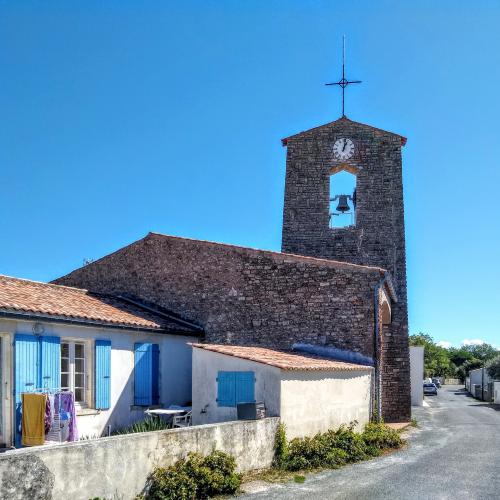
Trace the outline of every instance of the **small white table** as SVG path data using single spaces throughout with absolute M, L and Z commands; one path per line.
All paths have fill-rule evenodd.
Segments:
M 161 416 L 159 415 L 171 416 L 184 413 L 190 410 L 180 409 L 148 409 L 143 412 L 149 415 L 156 415 Z

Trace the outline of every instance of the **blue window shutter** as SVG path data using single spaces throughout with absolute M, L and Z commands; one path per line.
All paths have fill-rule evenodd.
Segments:
M 38 338 L 33 335 L 19 334 L 15 334 L 15 392 L 16 414 L 16 434 L 15 441 L 17 446 L 21 446 L 21 434 L 19 430 L 21 421 L 21 392 L 29 392 L 39 387 L 40 381 L 40 365 L 39 361 L 40 355 L 40 343 Z
M 95 407 L 102 410 L 109 409 L 111 405 L 111 341 L 99 339 L 95 341 Z
M 41 374 L 40 387 L 55 390 L 60 387 L 60 338 L 51 336 L 42 336 L 40 340 L 41 348 Z
M 152 405 L 153 397 L 152 392 L 152 371 L 153 361 L 152 350 L 153 352 L 152 344 L 148 343 L 136 343 L 134 347 L 134 404 L 136 405 L 143 406 Z
M 254 372 L 251 371 L 247 372 L 235 372 L 235 395 L 235 403 L 250 402 L 255 402 L 255 395 L 254 391 L 255 387 L 255 376 Z
M 152 405 L 158 405 L 159 403 L 159 344 L 153 344 L 152 347 Z
M 227 372 L 219 371 L 217 378 L 217 403 L 219 407 L 235 407 L 235 372 Z

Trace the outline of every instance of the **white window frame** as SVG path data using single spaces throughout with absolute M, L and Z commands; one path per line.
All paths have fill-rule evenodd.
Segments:
M 68 373 L 69 377 L 69 387 L 66 387 L 75 394 L 75 406 L 78 408 L 87 408 L 90 406 L 91 398 L 91 394 L 90 390 L 91 386 L 90 380 L 91 368 L 91 347 L 88 341 L 83 339 L 71 338 L 63 338 L 61 341 L 61 360 L 60 383 L 62 389 L 62 373 Z M 81 401 L 76 401 L 75 384 L 75 345 L 77 344 L 82 345 L 84 350 L 83 365 L 83 395 L 84 399 Z M 62 344 L 68 344 L 69 350 L 69 372 L 62 372 Z

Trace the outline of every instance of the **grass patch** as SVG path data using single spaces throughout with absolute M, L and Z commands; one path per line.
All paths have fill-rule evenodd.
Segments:
M 416 418 L 414 417 L 413 416 L 410 423 L 411 427 L 418 428 L 418 422 Z
M 306 478 L 304 475 L 295 475 L 294 478 L 294 482 L 297 483 L 301 484 L 305 482 Z

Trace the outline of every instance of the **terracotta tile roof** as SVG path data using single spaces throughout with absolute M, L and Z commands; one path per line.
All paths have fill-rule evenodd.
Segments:
M 88 290 L 27 280 L 0 275 L 0 315 L 5 316 L 13 316 L 26 315 L 49 319 L 76 321 L 82 323 L 88 323 L 113 326 L 129 327 L 135 329 L 156 330 L 164 333 L 199 334 L 201 329 L 184 321 L 160 312 L 153 312 L 147 306 L 143 308 L 136 303 L 132 303 L 125 298 L 93 293 Z
M 285 370 L 329 371 L 371 371 L 372 367 L 363 365 L 344 362 L 307 354 L 288 351 L 281 351 L 258 347 L 191 343 L 193 347 L 199 348 L 219 353 L 273 366 Z

